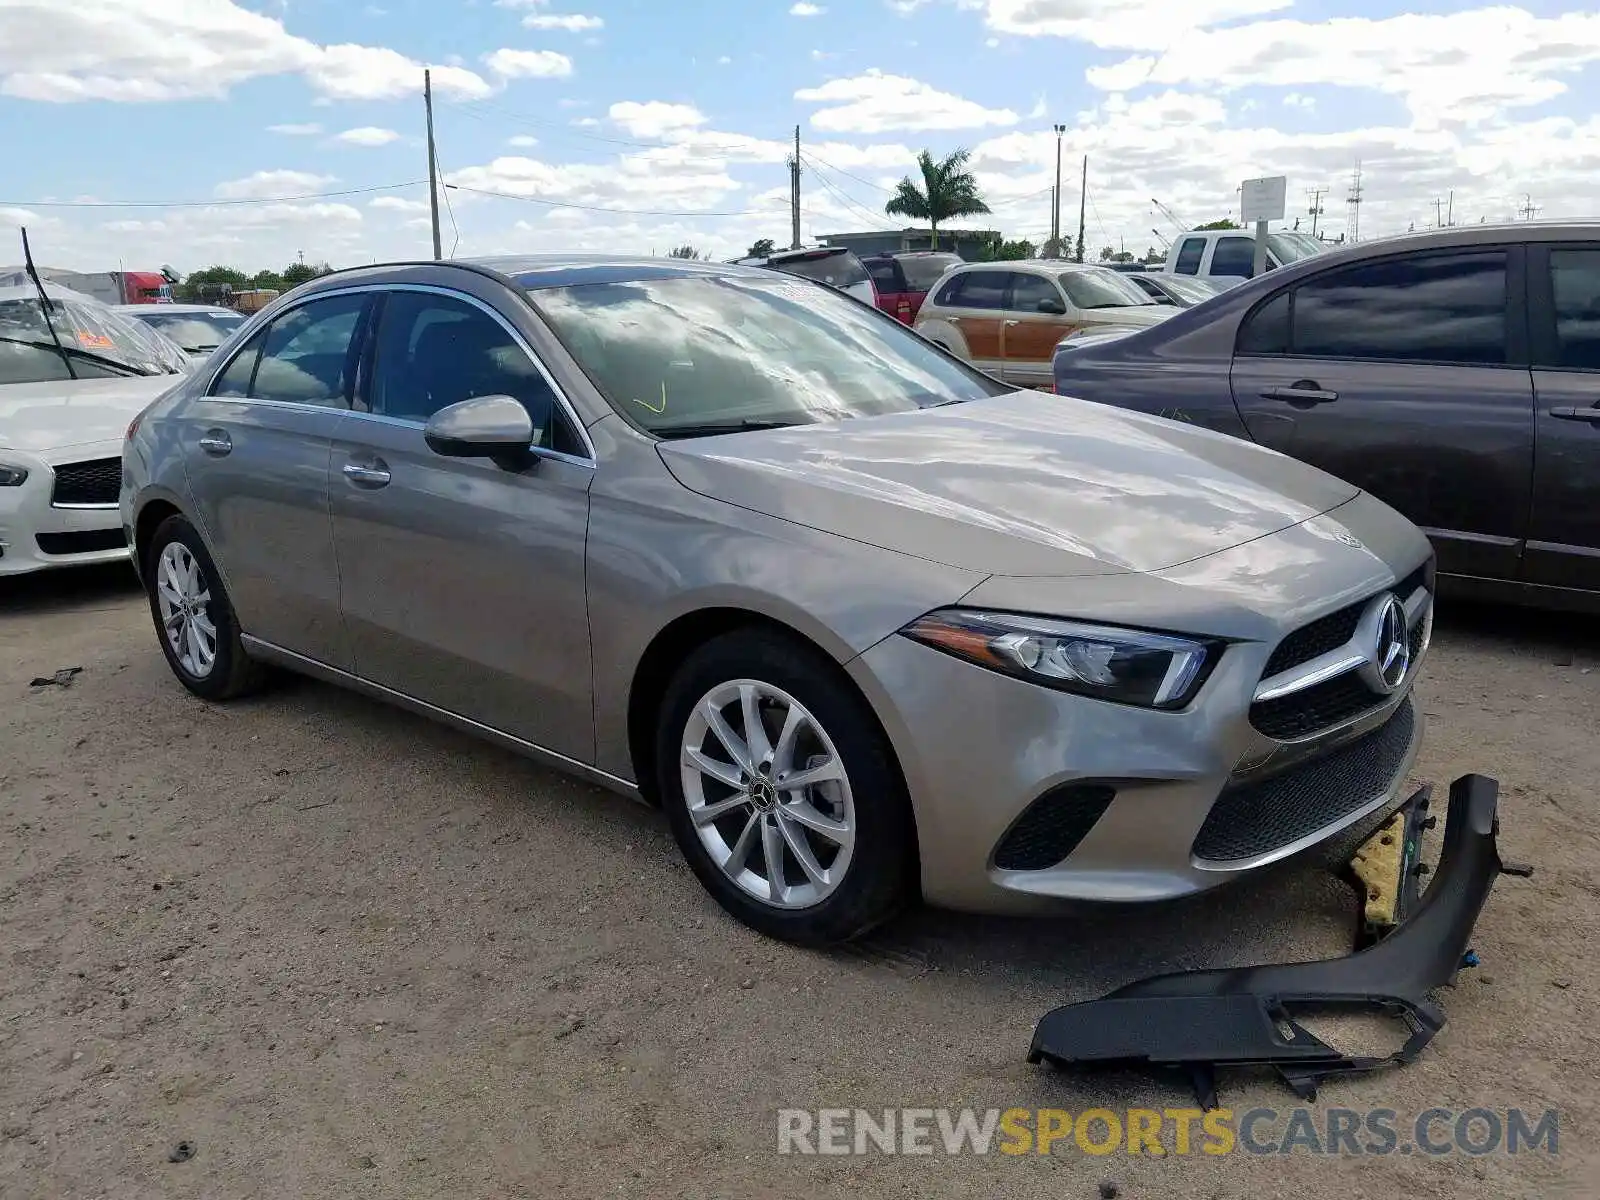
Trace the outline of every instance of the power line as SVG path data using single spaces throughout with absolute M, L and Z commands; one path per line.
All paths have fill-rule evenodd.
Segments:
M 812 166 L 816 178 L 825 188 L 849 207 L 864 215 L 880 229 L 884 231 L 891 231 L 893 227 L 884 223 L 884 219 L 881 215 L 874 213 L 864 205 L 854 199 L 837 187 L 816 168 L 821 160 L 817 160 L 807 151 L 802 157 Z
M 428 182 L 424 179 L 397 183 L 332 191 L 271 197 L 247 198 L 222 198 L 200 201 L 22 201 L 0 200 L 2 205 L 29 208 L 199 208 L 269 204 L 333 198 L 423 186 Z
M 845 170 L 837 167 L 819 158 L 812 152 L 808 150 L 807 157 L 817 164 L 864 185 L 891 196 L 896 194 L 896 189 L 883 187 Z
M 551 200 L 538 197 L 501 192 L 446 182 L 445 191 L 456 190 L 510 200 L 522 201 L 546 206 L 604 213 L 684 218 L 766 216 L 773 215 L 767 210 L 717 211 L 674 211 L 630 209 Z

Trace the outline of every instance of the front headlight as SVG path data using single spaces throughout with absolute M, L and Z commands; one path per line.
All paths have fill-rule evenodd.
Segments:
M 24 468 L 0 464 L 0 487 L 20 486 L 28 479 L 28 471 Z
M 1165 709 L 1183 708 L 1200 689 L 1220 655 L 1223 644 L 1139 630 L 974 610 L 946 609 L 921 617 L 901 631 L 912 639 L 981 666 L 1044 685 L 1113 702 Z

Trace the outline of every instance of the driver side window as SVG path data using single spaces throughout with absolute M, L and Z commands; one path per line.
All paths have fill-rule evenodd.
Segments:
M 1017 272 L 1012 274 L 1012 285 L 1008 307 L 1011 311 L 1036 314 L 1043 312 L 1040 304 L 1053 300 L 1055 310 L 1066 311 L 1061 296 L 1054 283 L 1046 277 L 1029 273 Z
M 569 454 L 584 454 L 544 374 L 502 324 L 481 309 L 465 301 L 427 292 L 395 291 L 387 296 L 379 323 L 375 347 L 370 396 L 373 413 L 423 424 L 442 408 L 466 399 L 505 394 L 519 401 L 528 412 L 536 432 L 535 444 Z

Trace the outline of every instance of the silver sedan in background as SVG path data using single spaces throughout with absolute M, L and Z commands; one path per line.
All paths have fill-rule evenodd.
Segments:
M 663 806 L 678 844 L 706 889 L 740 920 L 777 937 L 821 943 L 860 935 L 915 898 L 969 910 L 1047 909 L 1061 897 L 1141 901 L 1190 894 L 1287 856 L 1395 803 L 1422 731 L 1408 692 L 1429 636 L 1432 581 L 1427 540 L 1395 512 L 1337 479 L 1241 441 L 1157 418 L 1008 387 L 930 344 L 890 317 L 812 282 L 735 266 L 648 259 L 537 258 L 368 267 L 325 276 L 276 301 L 226 342 L 190 383 L 148 408 L 128 437 L 121 504 L 163 653 L 184 687 L 218 701 L 256 687 L 268 665 L 304 672 L 411 708 Z

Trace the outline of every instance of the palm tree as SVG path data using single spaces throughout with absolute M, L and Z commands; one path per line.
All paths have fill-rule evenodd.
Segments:
M 921 187 L 908 175 L 900 181 L 892 198 L 885 206 L 885 213 L 929 222 L 932 233 L 932 247 L 937 250 L 939 225 L 950 218 L 989 213 L 989 209 L 980 196 L 975 178 L 966 168 L 971 153 L 966 149 L 957 149 L 940 162 L 936 163 L 926 148 L 917 158 L 923 180 Z

